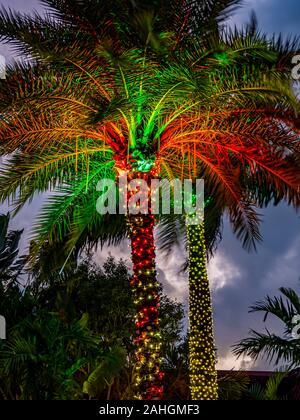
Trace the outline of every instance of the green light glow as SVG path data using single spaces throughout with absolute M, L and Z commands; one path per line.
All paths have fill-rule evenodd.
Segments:
M 228 54 L 224 52 L 220 53 L 215 53 L 214 56 L 215 59 L 218 60 L 219 64 L 223 65 L 227 65 L 230 64 L 230 60 Z

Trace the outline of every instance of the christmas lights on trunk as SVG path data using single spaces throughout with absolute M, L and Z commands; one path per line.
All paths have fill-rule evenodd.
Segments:
M 162 381 L 164 376 L 160 369 L 161 359 L 161 337 L 159 325 L 159 285 L 155 265 L 155 256 L 154 233 L 155 217 L 151 214 L 128 215 L 128 218 L 132 253 L 133 273 L 131 284 L 134 295 L 134 300 L 136 307 L 136 317 L 135 321 L 136 329 L 135 342 L 136 350 L 135 385 L 137 392 L 136 398 L 144 400 L 158 400 L 162 398 L 163 390 Z M 139 174 L 138 178 L 148 180 L 150 179 L 149 174 Z M 130 198 L 130 192 L 127 197 Z
M 189 348 L 189 360 L 190 380 L 191 396 L 192 400 L 218 400 L 218 394 L 215 349 L 212 316 L 212 308 L 209 284 L 207 273 L 207 265 L 204 227 L 204 223 L 197 225 L 187 225 L 188 242 L 189 258 L 188 262 L 189 272 L 189 325 L 190 329 Z

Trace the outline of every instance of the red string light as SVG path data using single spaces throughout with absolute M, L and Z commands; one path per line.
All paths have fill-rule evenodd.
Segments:
M 134 342 L 136 346 L 136 385 L 139 390 L 139 394 L 137 398 L 145 400 L 157 400 L 162 398 L 163 390 L 162 382 L 163 374 L 160 370 L 161 346 L 161 336 L 160 336 L 158 311 L 159 305 L 159 285 L 156 279 L 155 258 L 154 231 L 155 219 L 151 213 L 147 215 L 134 215 L 129 216 L 130 233 L 132 249 L 133 275 L 131 282 L 133 288 L 137 314 L 135 319 L 136 331 Z M 145 179 L 148 183 L 153 175 L 135 173 L 133 177 Z M 130 199 L 131 193 L 128 194 Z

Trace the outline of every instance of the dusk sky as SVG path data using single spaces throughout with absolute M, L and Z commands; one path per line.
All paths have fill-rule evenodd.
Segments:
M 255 365 L 251 360 L 237 361 L 231 353 L 230 346 L 242 338 L 246 337 L 250 328 L 260 331 L 264 328 L 261 317 L 248 313 L 248 307 L 257 300 L 261 299 L 268 294 L 274 295 L 280 286 L 292 287 L 300 289 L 300 284 L 298 280 L 300 273 L 300 219 L 293 209 L 281 205 L 276 208 L 269 208 L 261 212 L 263 221 L 261 228 L 264 241 L 258 248 L 258 252 L 250 254 L 243 250 L 240 243 L 236 240 L 231 231 L 229 224 L 225 221 L 223 239 L 214 257 L 209 264 L 210 281 L 212 285 L 215 319 L 216 341 L 218 350 L 219 368 L 228 369 L 244 367 L 254 369 L 271 369 L 264 361 L 258 361 Z M 257 16 L 259 25 L 263 32 L 274 33 L 280 32 L 286 36 L 300 34 L 300 5 L 299 0 L 245 0 L 243 8 L 230 21 L 240 25 L 249 19 L 250 14 L 253 9 Z M 187 281 L 186 276 L 178 275 L 178 270 L 183 261 L 183 255 L 180 250 L 176 250 L 167 262 L 161 255 L 158 259 L 158 266 L 161 280 L 165 286 L 165 290 L 171 296 L 186 303 L 187 299 Z M 24 209 L 11 224 L 11 228 L 25 228 L 26 233 L 22 245 L 23 250 L 26 245 L 25 241 L 28 236 L 34 217 L 38 212 L 43 201 L 43 197 L 37 197 L 32 204 Z M 22 11 L 30 12 L 34 9 L 42 13 L 42 9 L 37 0 L 0 0 L 0 5 Z M 110 250 L 113 255 L 121 256 L 125 259 L 129 257 L 129 249 L 126 243 L 122 249 Z M 0 54 L 5 56 L 7 60 L 13 59 L 11 51 L 5 46 L 0 45 Z M 97 254 L 98 263 L 102 261 L 108 255 L 109 249 Z M 271 329 L 279 328 L 270 321 L 267 326 Z M 7 212 L 7 206 L 0 206 L 0 212 Z

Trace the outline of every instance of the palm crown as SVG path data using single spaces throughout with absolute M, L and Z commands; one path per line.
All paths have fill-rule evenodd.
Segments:
M 72 225 L 76 203 L 76 215 L 84 214 L 77 210 L 89 201 L 92 213 L 85 211 L 85 221 L 77 220 L 77 234 L 95 221 L 95 186 L 99 179 L 115 177 L 118 171 L 130 169 L 140 172 L 154 171 L 167 179 L 202 176 L 220 205 L 229 207 L 236 231 L 240 230 L 246 241 L 258 237 L 256 226 L 257 220 L 250 201 L 241 187 L 241 178 L 257 182 L 269 192 L 295 203 L 297 199 L 298 176 L 295 152 L 298 147 L 295 124 L 290 124 L 297 103 L 287 83 L 282 84 L 282 76 L 269 69 L 271 63 L 263 59 L 264 69 L 242 67 L 243 74 L 235 78 L 236 68 L 221 65 L 218 59 L 203 58 L 201 66 L 191 67 L 190 58 L 182 56 L 182 63 L 178 64 L 175 56 L 173 61 L 162 66 L 140 54 L 138 50 L 124 51 L 117 57 L 105 49 L 91 55 L 82 50 L 79 44 L 72 52 L 72 58 L 68 52 L 64 63 L 37 65 L 33 68 L 19 67 L 11 70 L 7 83 L 0 88 L 4 116 L 1 125 L 1 153 L 16 153 L 2 171 L 1 198 L 5 199 L 21 189 L 16 203 L 18 209 L 37 192 L 58 186 L 70 196 L 67 201 L 61 196 L 56 198 L 54 204 L 56 219 L 52 226 L 62 234 Z M 49 224 L 46 223 L 45 232 L 49 232 Z M 60 201 L 63 213 L 59 215 Z M 73 212 L 67 216 L 71 207 Z

